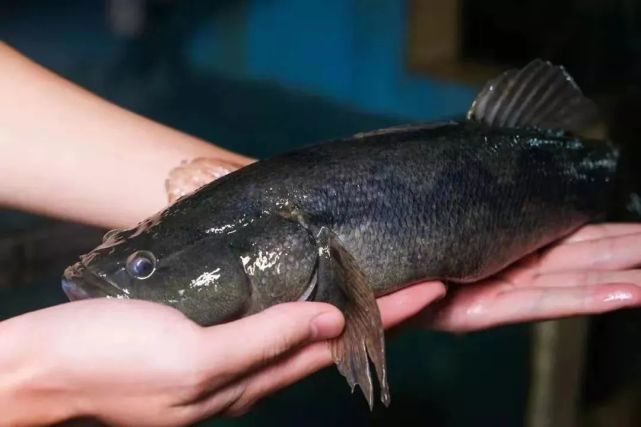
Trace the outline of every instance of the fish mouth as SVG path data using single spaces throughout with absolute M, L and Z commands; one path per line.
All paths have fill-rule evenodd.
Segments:
M 125 293 L 115 285 L 97 275 L 80 262 L 79 262 L 66 268 L 61 279 L 61 286 L 64 293 L 70 301 L 75 301 L 96 298 L 119 298 L 126 297 Z

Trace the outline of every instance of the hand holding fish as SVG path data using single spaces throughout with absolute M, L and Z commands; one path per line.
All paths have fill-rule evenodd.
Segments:
M 239 415 L 259 399 L 301 379 L 332 363 L 332 357 L 325 340 L 339 335 L 343 326 L 341 314 L 330 305 L 319 303 L 291 303 L 278 305 L 256 315 L 218 326 L 201 328 L 172 308 L 142 301 L 92 299 L 54 307 L 21 316 L 0 324 L 0 342 L 20 343 L 0 360 L 13 366 L 12 373 L 36 372 L 32 382 L 21 382 L 25 377 L 3 376 L 4 380 L 17 381 L 19 388 L 0 386 L 0 390 L 13 392 L 9 401 L 0 391 L 0 400 L 12 403 L 12 415 L 18 419 L 49 423 L 75 416 L 92 415 L 122 425 L 182 425 L 214 414 Z M 585 227 L 562 242 L 524 260 L 496 277 L 455 289 L 444 299 L 445 290 L 441 282 L 428 282 L 412 286 L 377 299 L 384 326 L 388 329 L 414 317 L 422 326 L 446 331 L 467 332 L 503 324 L 602 312 L 641 304 L 641 272 L 632 268 L 641 265 L 641 225 L 606 224 Z M 43 386 L 55 397 L 42 400 L 35 412 L 33 403 Z M 320 315 L 326 316 L 314 330 L 311 324 Z M 36 357 L 47 353 L 47 358 Z
M 424 327 L 453 332 L 467 332 L 512 323 L 556 319 L 570 316 L 596 314 L 624 308 L 641 306 L 641 224 L 600 224 L 586 226 L 561 242 L 527 257 L 497 275 L 479 282 L 451 289 L 446 297 L 426 309 L 416 320 Z
M 307 376 L 333 362 L 326 340 L 340 335 L 344 324 L 340 311 L 330 305 L 321 303 L 289 303 L 273 307 L 255 315 L 222 325 L 203 328 L 190 321 L 178 311 L 163 305 L 143 301 L 94 299 L 61 305 L 23 315 L 0 323 L 0 343 L 13 343 L 14 351 L 0 354 L 0 367 L 12 366 L 0 378 L 0 405 L 13 411 L 3 411 L 3 421 L 23 425 L 50 424 L 74 417 L 95 417 L 111 425 L 152 426 L 186 425 L 211 415 L 236 415 L 244 412 L 260 398 Z M 381 298 L 379 302 L 385 326 L 390 327 L 406 319 L 443 294 L 444 288 L 425 286 Z
M 351 387 L 358 383 L 370 405 L 375 403 L 368 357 L 375 365 L 384 404 L 389 404 L 382 330 L 416 316 L 424 327 L 463 332 L 509 323 L 595 313 L 640 304 L 641 229 L 639 225 L 589 225 L 554 246 L 548 245 L 588 222 L 595 222 L 607 211 L 606 200 L 614 193 L 626 194 L 630 188 L 612 186 L 625 165 L 613 143 L 577 138 L 571 133 L 591 117 L 591 105 L 564 70 L 541 60 L 489 82 L 462 122 L 411 125 L 365 133 L 253 164 L 192 195 L 181 184 L 200 186 L 251 160 L 167 128 L 114 106 L 37 67 L 0 43 L 1 134 L 6 151 L 0 159 L 0 205 L 107 227 L 127 226 L 164 207 L 166 189 L 171 200 L 186 195 L 161 214 L 130 228 L 108 233 L 104 242 L 64 274 L 63 287 L 72 300 L 104 295 L 112 298 L 76 302 L 34 312 L 0 323 L 0 343 L 13 350 L 0 354 L 0 403 L 23 423 L 49 423 L 70 416 L 92 414 L 124 424 L 182 425 L 214 413 L 241 413 L 258 399 L 335 361 Z M 201 173 L 190 175 L 188 164 L 162 189 L 167 171 L 186 158 L 224 159 L 222 166 L 195 162 Z M 314 332 L 310 322 L 318 314 L 337 311 L 322 302 L 337 306 L 344 313 Z M 404 286 L 431 277 L 455 282 L 446 298 L 424 309 L 446 292 L 440 281 Z M 573 108 L 552 109 L 561 98 Z M 31 389 L 23 382 L 41 375 Z

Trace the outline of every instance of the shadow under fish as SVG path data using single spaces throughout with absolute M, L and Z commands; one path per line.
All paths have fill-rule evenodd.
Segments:
M 389 406 L 390 393 L 387 381 L 384 334 L 376 298 L 422 280 L 442 280 L 454 285 L 469 284 L 497 273 L 514 262 L 589 223 L 609 219 L 612 207 L 634 200 L 635 183 L 622 172 L 630 167 L 614 143 L 579 136 L 597 117 L 597 110 L 563 68 L 537 59 L 520 70 L 510 70 L 488 83 L 475 99 L 464 121 L 406 125 L 358 134 L 353 137 L 310 146 L 234 170 L 234 165 L 215 166 L 216 161 L 200 160 L 171 175 L 198 188 L 188 193 L 172 180 L 168 184 L 173 202 L 168 208 L 131 229 L 109 231 L 102 244 L 64 272 L 63 289 L 71 300 L 99 297 L 144 299 L 172 306 L 201 325 L 213 325 L 254 314 L 270 306 L 287 301 L 321 301 L 336 305 L 346 318 L 344 333 L 331 342 L 332 358 L 352 389 L 358 384 L 372 409 L 374 402 L 371 360 L 379 383 L 381 401 Z

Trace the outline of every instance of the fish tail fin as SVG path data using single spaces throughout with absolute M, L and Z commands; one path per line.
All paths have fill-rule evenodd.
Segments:
M 641 175 L 639 165 L 639 161 L 641 157 L 630 157 L 628 150 L 623 149 L 620 156 L 620 160 L 619 171 L 617 179 L 616 190 L 608 218 L 609 221 L 624 222 L 636 222 L 641 221 Z
M 629 160 L 628 169 L 630 172 L 628 175 L 628 181 L 630 184 L 628 188 L 625 209 L 626 216 L 624 219 L 632 221 L 641 221 L 641 145 L 637 144 L 634 151 L 630 150 L 624 151 L 624 155 L 627 155 Z
M 641 133 L 641 122 L 638 118 L 638 107 L 641 96 L 641 90 L 632 90 L 616 103 L 609 114 L 607 136 L 611 141 L 615 141 L 619 149 L 619 163 L 616 186 L 615 200 L 612 207 L 612 212 L 609 219 L 613 221 L 634 222 L 641 221 L 641 142 L 638 137 Z
M 620 222 L 636 222 L 641 221 L 641 146 L 636 143 L 634 147 L 629 144 L 622 143 L 619 158 L 619 164 L 614 196 L 608 220 Z
M 622 221 L 635 221 L 633 222 L 641 221 L 641 191 L 633 191 L 628 193 L 627 201 L 625 205 L 625 209 L 624 214 L 622 217 Z

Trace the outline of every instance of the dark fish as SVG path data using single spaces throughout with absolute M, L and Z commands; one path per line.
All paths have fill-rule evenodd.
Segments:
M 606 219 L 611 204 L 618 203 L 622 189 L 620 152 L 612 143 L 579 137 L 577 133 L 594 119 L 596 111 L 564 69 L 538 59 L 519 71 L 509 71 L 488 84 L 474 102 L 465 121 L 403 126 L 355 135 L 350 138 L 316 145 L 252 164 L 215 180 L 132 229 L 110 231 L 102 244 L 64 272 L 63 287 L 70 299 L 95 297 L 140 298 L 173 306 L 201 325 L 212 325 L 252 314 L 278 303 L 299 300 L 325 301 L 340 307 L 347 320 L 343 335 L 332 343 L 333 359 L 353 390 L 358 383 L 372 408 L 373 392 L 368 356 L 376 370 L 383 403 L 389 404 L 390 396 L 386 378 L 383 329 L 375 298 L 423 279 L 441 279 L 454 284 L 472 282 L 488 277 L 526 255 L 570 233 L 586 223 Z

